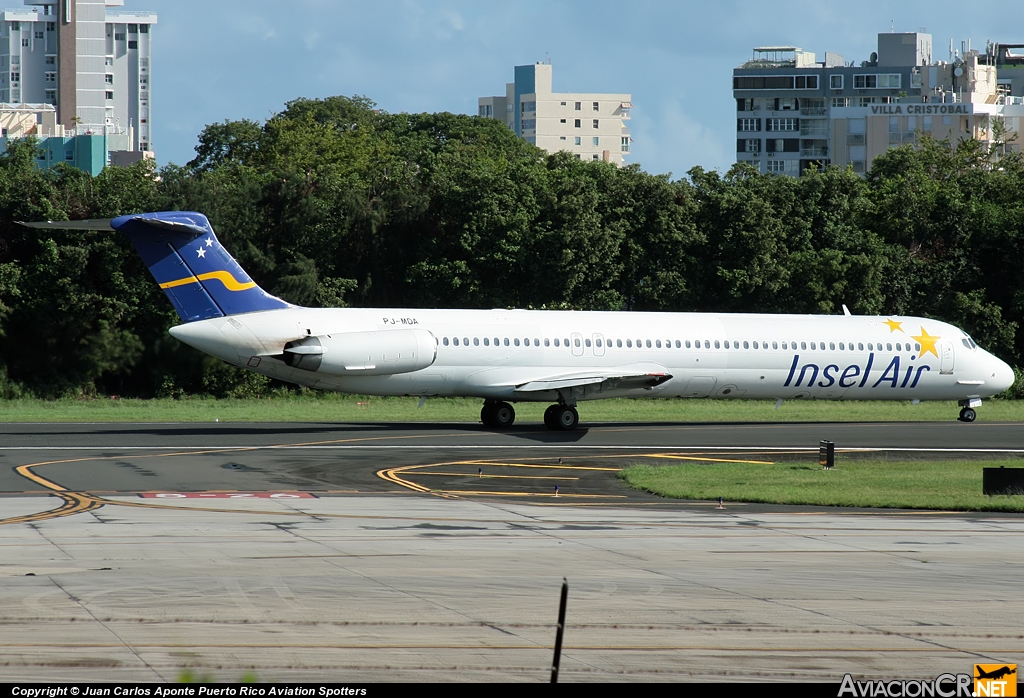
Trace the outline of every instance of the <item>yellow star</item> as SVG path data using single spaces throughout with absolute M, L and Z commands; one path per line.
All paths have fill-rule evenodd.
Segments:
M 902 322 L 890 319 L 882 323 L 886 325 L 890 328 L 890 333 L 894 332 L 898 330 L 904 332 L 902 326 Z
M 936 343 L 940 336 L 930 336 L 925 329 L 921 326 L 921 335 L 912 337 L 920 343 L 921 347 L 920 358 L 926 353 L 932 353 L 937 359 L 938 357 Z

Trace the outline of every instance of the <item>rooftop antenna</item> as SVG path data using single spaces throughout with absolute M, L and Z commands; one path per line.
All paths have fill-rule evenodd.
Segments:
M 550 65 L 551 61 L 549 52 L 545 52 L 545 60 L 546 64 Z
M 891 20 L 891 24 L 890 33 L 894 33 L 894 20 Z

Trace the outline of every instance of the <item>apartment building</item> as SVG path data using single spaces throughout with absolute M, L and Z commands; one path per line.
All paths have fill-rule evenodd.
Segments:
M 30 109 L 46 104 L 54 106 L 56 118 L 52 126 L 40 116 L 38 136 L 69 138 L 101 136 L 107 153 L 104 159 L 124 163 L 152 156 L 151 49 L 152 28 L 158 21 L 154 12 L 121 10 L 125 0 L 24 0 L 24 8 L 2 10 L 0 17 L 0 104 L 0 122 L 3 118 L 5 105 L 27 105 Z
M 846 62 L 841 55 L 827 52 L 823 61 L 817 61 L 815 54 L 794 46 L 767 46 L 755 48 L 751 59 L 733 71 L 733 89 L 737 107 L 737 160 L 755 165 L 760 171 L 796 176 L 812 165 L 820 167 L 832 163 L 831 142 L 831 120 L 834 109 L 852 106 L 863 107 L 874 104 L 887 104 L 903 95 L 920 96 L 920 86 L 913 87 L 911 77 L 916 67 L 931 63 L 932 41 L 930 35 L 922 33 L 878 34 L 878 51 L 858 65 Z
M 965 44 L 955 51 L 951 45 L 948 60 L 934 60 L 931 35 L 924 33 L 879 33 L 877 48 L 866 61 L 846 63 L 838 54 L 826 53 L 824 61 L 816 61 L 815 55 L 793 46 L 767 46 L 754 49 L 753 59 L 734 70 L 733 86 L 737 107 L 737 161 L 750 163 L 763 172 L 797 176 L 811 165 L 849 166 L 857 173 L 867 173 L 873 160 L 891 147 L 916 143 L 922 132 L 939 139 L 975 138 L 990 145 L 998 139 L 997 121 L 1010 134 L 999 142 L 1003 148 L 1019 149 L 1016 137 L 1024 111 L 1024 54 L 1013 53 L 1024 45 L 990 43 L 983 54 Z
M 514 82 L 506 84 L 506 95 L 482 97 L 478 99 L 478 116 L 503 120 L 518 136 L 550 153 L 569 151 L 581 159 L 610 162 L 620 166 L 629 154 L 631 140 L 627 124 L 632 106 L 630 94 L 583 93 L 553 93 L 552 88 L 552 67 L 548 62 L 514 67 Z

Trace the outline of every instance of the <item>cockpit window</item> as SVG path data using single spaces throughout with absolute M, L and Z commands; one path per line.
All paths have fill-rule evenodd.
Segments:
M 976 349 L 977 345 L 974 341 L 969 335 L 965 335 L 962 339 L 962 343 L 963 343 L 965 347 L 972 349 Z

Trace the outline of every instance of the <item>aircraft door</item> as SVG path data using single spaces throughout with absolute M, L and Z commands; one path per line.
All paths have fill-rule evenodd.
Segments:
M 940 346 L 940 374 L 945 375 L 952 375 L 954 371 L 954 345 L 948 341 L 943 341 Z
M 593 336 L 594 352 L 595 356 L 604 356 L 605 352 L 605 340 L 603 334 L 599 333 L 594 333 Z
M 571 334 L 571 352 L 573 356 L 582 356 L 584 351 L 583 342 L 583 337 L 581 333 L 575 332 Z

